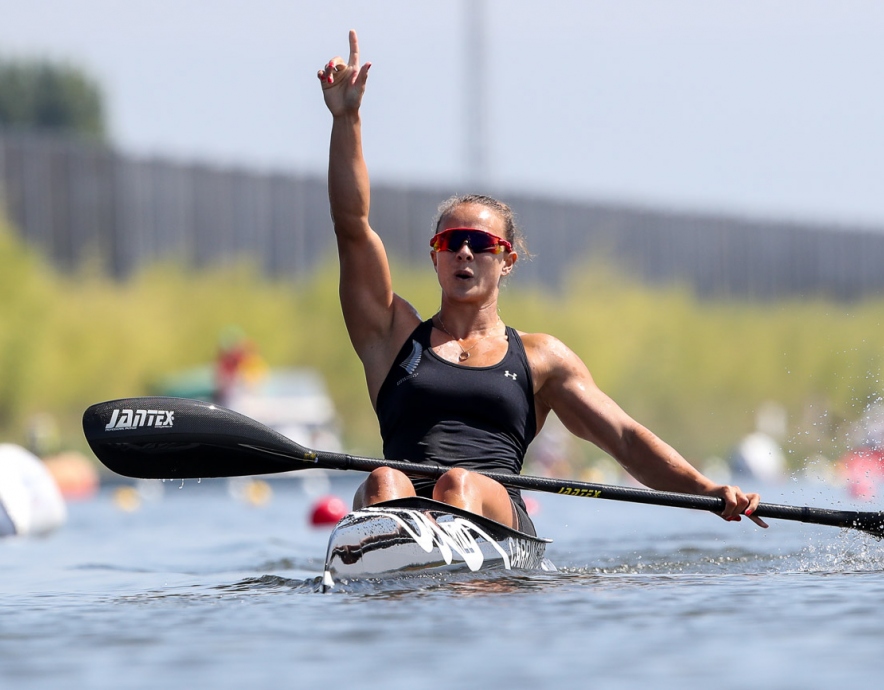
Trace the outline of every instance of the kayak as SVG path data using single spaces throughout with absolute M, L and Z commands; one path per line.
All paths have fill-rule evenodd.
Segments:
M 545 557 L 545 549 L 550 540 L 526 534 L 489 519 L 441 502 L 419 497 L 409 497 L 385 502 L 351 512 L 338 522 L 330 535 L 322 580 L 322 591 L 328 591 L 338 584 L 366 578 L 386 578 L 462 571 L 473 572 L 495 569 L 510 570 L 555 570 L 555 566 Z

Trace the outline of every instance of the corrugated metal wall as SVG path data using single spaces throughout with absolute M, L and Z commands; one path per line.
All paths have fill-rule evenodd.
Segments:
M 0 132 L 0 202 L 28 242 L 39 247 L 61 268 L 72 268 L 85 259 L 98 257 L 114 275 L 122 276 L 153 259 L 173 257 L 189 265 L 201 266 L 221 262 L 242 254 L 253 256 L 273 275 L 300 275 L 333 247 L 325 178 L 261 173 L 196 164 L 133 158 L 103 147 L 62 138 Z M 769 299 L 778 297 L 824 295 L 846 300 L 884 293 L 884 232 L 837 227 L 813 226 L 661 212 L 599 204 L 569 202 L 510 194 L 501 195 L 515 210 L 535 258 L 519 267 L 520 281 L 538 281 L 556 287 L 568 266 L 592 253 L 605 256 L 650 284 L 684 281 L 705 297 L 730 296 Z M 382 235 L 389 250 L 406 258 L 426 259 L 431 226 L 438 205 L 452 190 L 374 185 L 372 200 L 372 224 Z

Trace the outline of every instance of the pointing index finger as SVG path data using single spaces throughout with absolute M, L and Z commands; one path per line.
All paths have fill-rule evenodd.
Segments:
M 349 32 L 349 39 L 350 51 L 348 64 L 350 67 L 357 68 L 359 63 L 358 39 L 357 36 L 356 31 L 351 29 Z

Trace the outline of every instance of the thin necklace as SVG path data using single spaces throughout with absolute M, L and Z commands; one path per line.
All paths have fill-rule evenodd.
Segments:
M 487 333 L 476 341 L 471 347 L 464 349 L 460 342 L 460 339 L 454 337 L 446 327 L 441 316 L 441 312 L 437 312 L 436 316 L 437 316 L 442 329 L 458 346 L 461 350 L 458 361 L 463 362 L 470 358 L 470 351 L 474 349 L 480 342 L 494 334 L 490 332 Z M 501 323 L 499 316 L 496 323 L 495 322 L 494 328 Z

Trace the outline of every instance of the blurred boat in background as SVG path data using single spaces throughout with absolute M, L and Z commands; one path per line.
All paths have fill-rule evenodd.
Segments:
M 308 368 L 291 368 L 269 369 L 256 380 L 239 382 L 220 394 L 216 384 L 215 368 L 209 364 L 175 373 L 165 377 L 155 385 L 152 394 L 201 400 L 213 402 L 252 418 L 307 447 L 338 452 L 342 447 L 339 423 L 335 407 L 327 391 L 323 377 L 318 371 Z
M 847 485 L 850 496 L 864 500 L 871 500 L 877 496 L 884 483 L 884 404 L 879 399 L 867 407 L 860 419 L 854 425 L 852 435 L 853 447 L 840 458 L 837 463 L 838 474 Z
M 312 368 L 265 368 L 257 375 L 242 375 L 228 381 L 220 388 L 217 366 L 205 365 L 174 373 L 157 382 L 151 394 L 202 400 L 216 403 L 260 422 L 303 446 L 333 452 L 342 452 L 343 446 L 338 415 L 321 374 Z M 307 469 L 272 476 L 272 477 L 293 476 L 316 483 L 315 494 L 329 490 L 325 479 L 331 471 L 318 469 Z
M 24 448 L 13 444 L 0 444 L 0 537 L 39 535 L 47 534 L 62 526 L 67 521 L 67 511 L 65 501 L 55 480 L 40 458 Z

